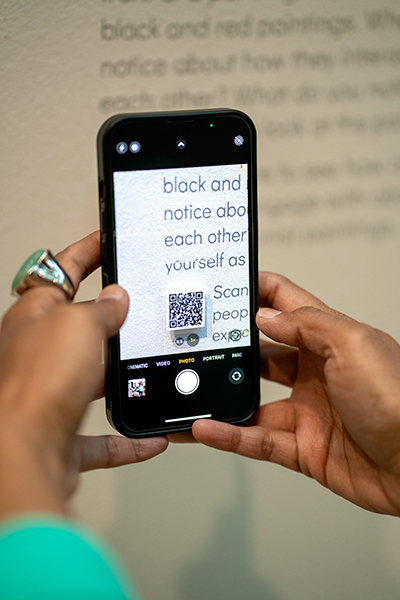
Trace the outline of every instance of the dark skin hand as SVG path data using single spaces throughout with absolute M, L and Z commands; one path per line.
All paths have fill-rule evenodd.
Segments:
M 396 515 L 400 515 L 400 347 L 390 336 L 338 313 L 286 279 L 277 275 L 263 273 L 260 277 L 260 310 L 257 316 L 257 325 L 275 344 L 263 341 L 261 349 L 262 376 L 292 388 L 291 397 L 261 407 L 250 424 L 242 427 L 206 420 L 196 421 L 192 430 L 195 439 L 210 446 L 250 457 L 277 463 L 312 477 L 336 493 L 369 510 Z M 113 285 L 102 291 L 97 301 L 71 304 L 57 287 L 40 286 L 26 292 L 4 316 L 0 335 L 0 518 L 20 512 L 35 511 L 68 513 L 67 498 L 75 488 L 80 470 L 109 467 L 145 460 L 164 451 L 168 443 L 165 437 L 131 440 L 117 436 L 83 437 L 76 434 L 89 402 L 97 397 L 102 387 L 103 372 L 101 357 L 103 340 L 115 334 L 123 322 L 128 308 L 128 297 L 122 288 Z M 56 256 L 76 285 L 99 265 L 99 238 L 96 232 Z
M 335 493 L 368 510 L 391 515 L 400 515 L 400 348 L 396 341 L 386 334 L 365 324 L 361 324 L 329 308 L 319 300 L 285 278 L 274 274 L 260 273 L 260 310 L 257 316 L 257 325 L 262 332 L 277 344 L 261 342 L 261 361 L 263 377 L 290 387 L 292 391 L 288 398 L 261 406 L 251 424 L 241 427 L 202 419 L 194 423 L 192 432 L 195 439 L 206 445 L 252 458 L 273 462 L 313 478 Z
M 97 397 L 103 388 L 102 348 L 104 340 L 116 334 L 126 317 L 129 301 L 126 292 L 116 284 L 103 290 L 96 301 L 80 303 L 69 303 L 63 291 L 54 286 L 40 286 L 27 290 L 4 316 L 0 333 L 0 487 L 2 491 L 0 502 L 0 518 L 17 512 L 42 511 L 68 514 L 67 499 L 77 485 L 79 472 L 96 468 L 107 468 L 146 460 L 162 452 L 167 448 L 168 440 L 164 437 L 134 440 L 115 435 L 93 437 L 76 435 L 89 403 Z M 99 233 L 95 232 L 57 255 L 57 259 L 70 276 L 76 288 L 83 279 L 100 265 Z

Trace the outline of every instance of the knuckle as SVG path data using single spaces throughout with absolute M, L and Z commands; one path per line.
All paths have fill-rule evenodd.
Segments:
M 3 330 L 32 322 L 45 316 L 54 308 L 64 306 L 68 306 L 65 302 L 66 298 L 64 292 L 53 286 L 37 286 L 26 291 L 10 308 L 4 315 L 1 322 L 1 326 Z
M 242 432 L 240 427 L 233 427 L 232 430 L 231 435 L 230 446 L 235 453 L 239 453 L 242 440 Z
M 362 351 L 365 347 L 375 343 L 377 338 L 377 331 L 372 327 L 368 325 L 358 323 L 354 323 L 352 326 L 347 328 L 347 332 L 346 337 L 347 345 L 354 351 Z
M 320 309 L 310 305 L 304 305 L 293 311 L 297 316 L 301 316 L 314 315 L 320 314 Z
M 259 455 L 260 460 L 265 461 L 269 461 L 271 457 L 274 447 L 273 439 L 271 433 L 268 431 L 264 431 L 262 436 L 260 440 Z
M 115 441 L 113 436 L 109 435 L 105 437 L 107 454 L 107 458 L 105 468 L 111 468 L 118 465 L 119 461 L 119 456 L 120 454 L 119 449 Z
M 5 330 L 10 327 L 11 327 L 15 320 L 15 308 L 13 307 L 5 313 L 2 318 L 1 323 L 1 330 Z

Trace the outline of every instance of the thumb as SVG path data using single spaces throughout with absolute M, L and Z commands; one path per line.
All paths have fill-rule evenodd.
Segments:
M 125 320 L 129 306 L 129 297 L 126 291 L 121 287 L 116 284 L 113 284 L 104 288 L 100 293 L 96 301 L 90 304 L 90 308 L 103 328 L 104 339 L 116 335 Z

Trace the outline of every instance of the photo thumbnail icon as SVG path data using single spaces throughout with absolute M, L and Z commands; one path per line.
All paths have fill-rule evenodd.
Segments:
M 128 398 L 141 397 L 146 395 L 146 380 L 145 378 L 142 378 L 138 379 L 134 379 L 128 380 Z

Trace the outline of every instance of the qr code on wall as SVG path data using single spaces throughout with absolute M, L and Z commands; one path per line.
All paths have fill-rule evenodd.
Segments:
M 190 291 L 186 292 L 169 293 L 167 310 L 168 318 L 168 328 L 171 330 L 198 328 L 203 327 L 205 323 L 205 296 L 203 291 Z

